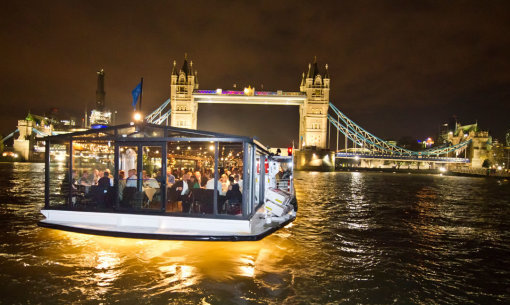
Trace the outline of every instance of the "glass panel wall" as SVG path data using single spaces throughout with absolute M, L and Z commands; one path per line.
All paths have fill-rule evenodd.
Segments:
M 166 211 L 173 213 L 196 214 L 214 214 L 214 172 L 215 164 L 214 160 L 215 152 L 215 143 L 207 141 L 201 142 L 167 142 L 167 198 Z
M 110 141 L 98 140 L 73 140 L 73 171 L 77 176 L 77 190 L 75 202 L 73 202 L 73 206 L 77 208 L 112 209 L 115 198 L 113 185 L 114 179 L 114 146 Z
M 127 145 L 119 147 L 119 177 L 118 194 L 119 206 L 122 208 L 141 208 L 143 199 L 142 181 L 139 177 L 137 169 L 138 161 L 138 147 Z
M 76 202 L 76 186 L 77 176 L 75 172 L 72 173 L 72 177 L 70 177 L 69 169 L 70 153 L 70 147 L 69 142 L 58 140 L 54 140 L 50 142 L 49 149 L 50 158 L 49 171 L 49 181 L 45 182 L 49 184 L 49 207 L 53 208 L 66 207 L 72 204 L 73 201 Z
M 224 142 L 212 141 L 208 134 L 201 142 L 189 141 L 185 138 L 159 145 L 162 137 L 178 130 L 166 131 L 162 128 L 130 126 L 123 127 L 102 132 L 55 137 L 49 145 L 50 158 L 48 192 L 50 205 L 66 207 L 79 210 L 112 211 L 118 208 L 125 211 L 135 210 L 157 212 L 178 213 L 194 216 L 246 216 L 252 213 L 255 206 L 263 200 L 263 177 L 256 166 L 262 164 L 263 152 L 255 154 L 255 145 L 244 142 L 245 138 L 232 138 L 233 142 Z M 131 137 L 157 137 L 153 140 L 131 138 Z M 112 133 L 120 142 L 113 141 Z M 201 135 L 191 133 L 194 138 Z M 115 160 L 115 151 L 119 154 Z M 115 182 L 116 175 L 120 178 Z
M 219 182 L 218 180 L 217 189 L 219 194 L 218 199 L 218 213 L 223 214 L 241 216 L 243 209 L 243 183 L 244 161 L 243 143 L 237 142 L 239 143 L 220 142 L 219 145 L 218 160 L 219 158 L 218 174 Z
M 158 210 L 162 210 L 162 198 L 161 187 L 163 184 L 163 176 L 161 171 L 162 167 L 162 146 L 143 146 L 142 149 L 143 153 L 142 160 L 142 174 L 143 182 L 142 186 L 144 194 L 142 204 L 142 209 Z
M 255 176 L 254 197 L 254 201 L 251 212 L 255 212 L 258 205 L 264 203 L 265 197 L 265 191 L 266 183 L 268 183 L 268 159 L 266 154 L 262 151 L 255 149 L 255 168 L 256 168 L 254 172 Z

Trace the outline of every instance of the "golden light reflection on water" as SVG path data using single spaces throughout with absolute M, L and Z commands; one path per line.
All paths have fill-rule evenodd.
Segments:
M 89 295 L 105 295 L 112 286 L 121 278 L 142 277 L 141 281 L 150 286 L 151 294 L 155 295 L 167 292 L 190 292 L 205 280 L 211 280 L 219 282 L 229 281 L 241 278 L 251 278 L 256 281 L 258 277 L 266 273 L 273 273 L 282 274 L 281 263 L 290 252 L 296 250 L 288 238 L 289 232 L 279 232 L 277 236 L 271 236 L 257 242 L 206 242 L 184 241 L 162 241 L 107 237 L 53 230 L 48 229 L 45 237 L 58 241 L 59 246 L 47 254 L 59 264 L 63 264 L 75 269 L 86 268 L 94 270 L 89 278 L 97 288 L 96 292 L 82 291 Z M 143 271 L 143 275 L 133 274 L 133 269 Z
M 151 288 L 156 289 L 161 288 L 159 293 L 170 291 L 181 291 L 188 287 L 193 285 L 197 282 L 198 278 L 196 269 L 192 266 L 186 265 L 172 264 L 174 265 L 162 266 L 158 268 L 164 276 L 159 284 Z

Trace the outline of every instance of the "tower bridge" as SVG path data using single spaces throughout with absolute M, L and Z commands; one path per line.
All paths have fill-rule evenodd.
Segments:
M 470 159 L 466 157 L 466 152 L 472 141 L 472 136 L 467 136 L 460 141 L 451 141 L 441 146 L 422 151 L 412 151 L 395 145 L 378 137 L 367 131 L 351 120 L 330 102 L 330 80 L 327 64 L 321 74 L 316 60 L 308 66 L 307 72 L 302 74 L 299 92 L 271 91 L 257 91 L 253 88 L 246 88 L 242 91 L 224 90 L 220 89 L 212 90 L 199 90 L 198 73 L 185 56 L 181 69 L 177 70 L 175 60 L 172 67 L 170 86 L 170 98 L 145 118 L 147 122 L 155 124 L 164 124 L 182 128 L 197 129 L 198 104 L 203 103 L 224 104 L 265 105 L 286 105 L 299 107 L 299 144 L 297 149 L 301 156 L 297 167 L 307 168 L 306 164 L 310 164 L 314 167 L 334 167 L 336 158 L 382 160 L 399 160 L 434 163 L 451 163 L 464 164 L 469 163 Z M 336 132 L 336 150 L 331 150 L 328 143 L 332 132 Z M 342 134 L 344 147 L 340 149 L 340 133 Z

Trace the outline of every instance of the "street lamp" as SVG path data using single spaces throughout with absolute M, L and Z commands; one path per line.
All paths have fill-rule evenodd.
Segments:
M 142 121 L 142 114 L 139 112 L 135 112 L 133 116 L 134 121 L 137 122 Z

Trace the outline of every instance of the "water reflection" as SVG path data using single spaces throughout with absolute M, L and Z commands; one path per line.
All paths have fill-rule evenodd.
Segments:
M 173 264 L 173 265 L 157 267 L 163 276 L 161 283 L 152 287 L 153 290 L 161 290 L 157 293 L 164 293 L 170 291 L 174 291 L 183 290 L 187 287 L 194 285 L 197 281 L 197 272 L 194 267 L 187 265 L 177 264 Z
M 158 241 L 102 237 L 38 228 L 35 224 L 40 217 L 39 208 L 43 201 L 43 166 L 35 164 L 1 165 L 0 185 L 7 191 L 0 193 L 0 257 L 1 303 L 12 304 L 40 303 L 133 304 L 144 302 L 155 304 L 333 304 L 405 304 L 409 303 L 426 304 L 439 302 L 488 304 L 509 303 L 508 284 L 510 265 L 509 183 L 494 180 L 417 175 L 354 173 L 296 173 L 296 184 L 299 206 L 298 219 L 292 225 L 258 242 L 253 243 Z
M 290 233 L 285 232 L 258 242 L 207 242 L 143 240 L 105 237 L 53 230 L 44 230 L 46 237 L 52 240 L 60 246 L 48 250 L 47 256 L 51 256 L 56 264 L 64 265 L 78 271 L 70 277 L 79 282 L 83 293 L 91 294 L 98 298 L 107 294 L 112 286 L 118 286 L 127 276 L 131 281 L 135 277 L 140 279 L 140 283 L 145 283 L 138 289 L 150 289 L 152 295 L 162 295 L 175 292 L 190 293 L 200 286 L 211 281 L 221 283 L 238 281 L 244 278 L 269 291 L 280 291 L 289 284 L 290 270 L 282 270 L 282 265 L 289 254 L 297 251 L 293 244 L 287 240 Z M 91 276 L 83 279 L 84 271 Z

